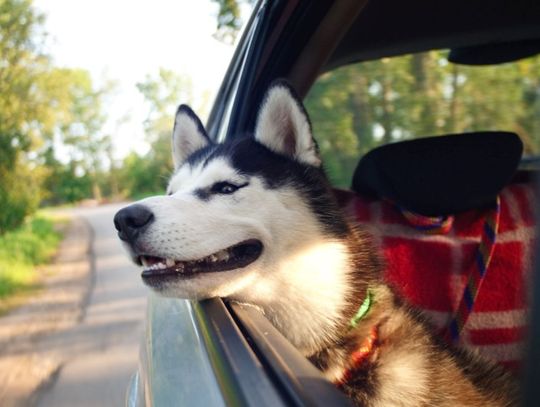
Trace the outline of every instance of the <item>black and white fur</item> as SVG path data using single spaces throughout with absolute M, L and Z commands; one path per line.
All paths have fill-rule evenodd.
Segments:
M 395 296 L 390 288 L 380 280 L 381 266 L 377 252 L 366 235 L 342 215 L 323 170 L 308 117 L 302 104 L 287 84 L 277 81 L 269 90 L 260 109 L 254 136 L 215 144 L 208 137 L 199 119 L 187 106 L 180 106 L 177 112 L 173 134 L 173 153 L 175 169 L 167 190 L 168 196 L 157 196 L 143 200 L 119 212 L 115 221 L 120 235 L 135 261 L 147 264 L 143 276 L 146 283 L 166 296 L 201 299 L 219 296 L 255 306 L 307 357 L 333 381 L 339 380 L 348 366 L 350 354 L 360 345 L 372 327 L 377 326 L 380 335 L 378 349 L 342 388 L 358 405 L 374 406 L 467 405 L 514 405 L 516 394 L 512 381 L 501 369 L 462 352 L 450 350 L 434 337 L 420 315 Z M 373 304 L 368 314 L 355 329 L 349 329 L 349 322 L 364 300 L 368 287 L 373 296 Z M 232 248 L 239 244 L 237 260 Z

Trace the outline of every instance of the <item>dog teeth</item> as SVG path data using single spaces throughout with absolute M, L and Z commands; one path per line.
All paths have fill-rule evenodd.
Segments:
M 225 249 L 211 255 L 205 258 L 206 261 L 213 262 L 213 263 L 217 262 L 226 261 L 230 258 L 228 250 Z
M 199 264 L 204 263 L 214 263 L 227 261 L 230 259 L 231 255 L 228 249 L 225 249 L 220 251 L 203 258 L 198 259 L 190 261 L 177 261 L 173 259 L 169 258 L 164 259 L 160 262 L 151 264 L 145 257 L 141 257 L 141 261 L 145 268 L 150 271 L 155 271 L 174 268 L 174 271 L 178 273 L 183 273 L 186 267 L 192 267 Z
M 184 265 L 183 263 L 179 263 L 179 265 L 178 263 L 175 269 L 175 272 L 179 272 L 180 273 L 184 271 Z
M 149 269 L 147 270 L 158 270 L 167 268 L 166 264 L 161 262 L 160 263 L 156 263 L 147 268 Z
M 229 250 L 225 249 L 210 255 L 201 259 L 199 259 L 189 262 L 190 263 L 196 264 L 203 263 L 213 263 L 225 261 L 229 260 L 230 256 Z
M 219 261 L 227 261 L 229 258 L 229 254 L 228 250 L 221 250 L 221 251 L 217 253 L 214 255 L 217 259 Z

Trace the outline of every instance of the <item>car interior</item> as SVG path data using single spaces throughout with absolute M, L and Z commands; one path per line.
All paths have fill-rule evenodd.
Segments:
M 527 341 L 529 315 L 533 285 L 531 277 L 534 269 L 537 195 L 534 175 L 539 170 L 531 141 L 514 128 L 492 128 L 481 123 L 451 132 L 415 134 L 413 129 L 383 140 L 368 151 L 358 152 L 355 163 L 349 170 L 350 185 L 337 185 L 336 197 L 348 213 L 369 228 L 383 248 L 387 265 L 386 277 L 407 299 L 427 313 L 443 337 L 492 358 L 517 374 L 533 371 L 537 357 L 531 344 L 525 358 L 521 352 Z M 351 66 L 435 52 L 441 65 L 463 67 L 507 66 L 540 54 L 540 3 L 521 0 L 511 2 L 500 0 L 468 2 L 463 0 L 448 2 L 379 0 L 375 1 L 304 2 L 294 1 L 266 4 L 265 15 L 253 36 L 261 39 L 254 48 L 250 65 L 244 68 L 242 83 L 224 83 L 220 93 L 225 94 L 233 88 L 242 98 L 241 108 L 231 108 L 227 134 L 241 134 L 253 130 L 258 105 L 269 82 L 278 77 L 286 78 L 304 99 L 309 113 L 312 94 L 322 80 L 331 86 L 334 73 Z M 227 108 L 217 103 L 210 117 L 210 133 L 215 132 L 211 123 Z M 315 118 L 313 134 L 333 130 L 317 123 Z M 246 36 L 238 52 L 255 40 Z M 241 68 L 232 66 L 228 76 Z M 540 116 L 537 112 L 533 119 L 538 123 Z M 535 70 L 531 81 L 539 76 Z

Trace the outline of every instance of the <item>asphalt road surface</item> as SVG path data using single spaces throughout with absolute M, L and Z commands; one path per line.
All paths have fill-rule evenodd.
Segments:
M 95 232 L 94 248 L 96 269 L 94 284 L 83 321 L 65 335 L 64 343 L 67 360 L 52 387 L 46 390 L 39 399 L 38 406 L 47 407 L 122 406 L 125 402 L 125 393 L 131 375 L 137 370 L 139 345 L 143 336 L 147 289 L 142 284 L 136 266 L 131 263 L 124 252 L 114 230 L 112 219 L 117 210 L 123 206 L 118 204 L 92 208 L 74 209 L 75 213 L 84 217 L 89 221 Z

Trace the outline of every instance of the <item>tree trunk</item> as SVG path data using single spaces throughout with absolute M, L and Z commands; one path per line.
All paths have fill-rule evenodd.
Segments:
M 383 128 L 384 132 L 382 143 L 388 143 L 392 141 L 393 123 L 392 119 L 393 109 L 391 98 L 391 81 L 389 77 L 385 72 L 381 85 L 382 85 L 382 117 L 381 124 Z
M 363 75 L 354 77 L 355 84 L 355 88 L 350 97 L 350 110 L 353 114 L 353 130 L 358 141 L 359 153 L 363 154 L 370 150 L 373 145 L 373 126 L 372 119 L 369 108 L 369 103 L 368 88 L 369 84 L 367 78 Z
M 412 55 L 411 66 L 411 72 L 414 78 L 413 90 L 415 93 L 417 102 L 421 108 L 417 118 L 418 122 L 415 127 L 419 133 L 413 137 L 433 135 L 436 130 L 436 123 L 437 119 L 435 105 L 436 101 L 436 85 L 429 74 L 429 63 L 430 53 L 418 53 Z
M 447 120 L 447 133 L 454 133 L 458 132 L 458 98 L 459 84 L 458 80 L 459 76 L 459 69 L 457 65 L 453 63 L 452 68 L 451 95 L 449 110 L 449 116 Z

